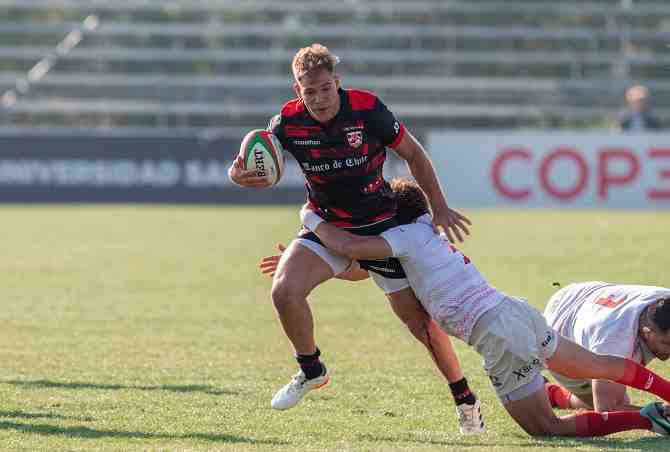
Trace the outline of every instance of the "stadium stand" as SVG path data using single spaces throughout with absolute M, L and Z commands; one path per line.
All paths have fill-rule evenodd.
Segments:
M 653 92 L 657 112 L 666 122 L 670 117 L 670 11 L 665 0 L 600 0 L 555 2 L 543 0 L 418 0 L 412 3 L 398 0 L 343 1 L 307 0 L 178 0 L 118 0 L 112 3 L 98 0 L 0 0 L 0 126 L 6 128 L 79 128 L 128 131 L 159 130 L 235 131 L 261 126 L 291 94 L 290 59 L 297 48 L 318 40 L 341 56 L 345 85 L 375 90 L 411 128 L 421 133 L 429 128 L 604 126 L 620 106 L 625 88 L 636 81 L 646 84 Z

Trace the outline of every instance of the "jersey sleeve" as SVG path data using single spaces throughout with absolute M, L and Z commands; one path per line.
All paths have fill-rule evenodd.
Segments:
M 385 231 L 380 235 L 390 246 L 394 257 L 403 257 L 408 255 L 411 247 L 410 239 L 411 237 L 406 228 L 402 227 L 395 227 Z
M 405 133 L 404 125 L 398 121 L 394 115 L 380 99 L 376 98 L 374 106 L 370 113 L 370 123 L 374 132 L 380 139 L 381 144 L 388 147 L 395 148 L 401 141 Z

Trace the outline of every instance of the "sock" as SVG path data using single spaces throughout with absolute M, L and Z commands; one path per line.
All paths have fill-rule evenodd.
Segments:
M 623 377 L 615 382 L 651 393 L 661 398 L 667 402 L 670 402 L 670 382 L 635 362 L 631 360 L 626 359 L 626 365 Z
M 470 389 L 467 382 L 465 377 L 460 380 L 456 382 L 449 384 L 450 389 L 456 405 L 467 404 L 472 405 L 476 403 L 476 398 L 474 394 Z
M 312 379 L 321 376 L 325 371 L 325 367 L 319 359 L 320 351 L 317 346 L 315 353 L 310 355 L 303 355 L 299 354 L 295 357 L 301 369 L 305 375 L 307 379 Z
M 588 437 L 603 436 L 619 432 L 637 429 L 651 430 L 652 425 L 650 420 L 644 417 L 637 411 L 620 411 L 606 412 L 584 411 L 575 415 L 576 427 L 576 436 L 581 437 Z
M 552 408 L 568 409 L 571 408 L 570 400 L 572 395 L 571 392 L 559 385 L 550 383 L 546 383 L 545 386 Z

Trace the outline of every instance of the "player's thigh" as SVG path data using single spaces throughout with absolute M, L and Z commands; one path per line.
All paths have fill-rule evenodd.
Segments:
M 409 287 L 399 291 L 387 294 L 390 305 L 394 313 L 405 323 L 413 323 L 426 322 L 430 320 L 430 317 L 416 297 L 412 289 Z
M 574 433 L 575 427 L 569 421 L 563 421 L 556 416 L 552 408 L 545 389 L 542 385 L 529 395 L 522 398 L 504 403 L 505 409 L 516 422 L 521 427 L 529 434 L 533 436 L 560 435 L 566 435 Z
M 312 250 L 300 244 L 299 240 L 294 240 L 283 253 L 278 265 L 273 281 L 273 293 L 279 291 L 288 292 L 292 295 L 301 296 L 306 296 L 315 287 L 334 276 L 334 272 L 330 265 L 320 256 Z
M 623 376 L 624 370 L 624 360 L 614 357 L 594 353 L 560 335 L 555 353 L 547 360 L 547 366 L 553 373 L 557 373 L 569 378 L 576 379 L 603 379 L 616 380 Z

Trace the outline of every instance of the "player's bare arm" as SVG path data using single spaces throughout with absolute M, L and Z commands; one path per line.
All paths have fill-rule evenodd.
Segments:
M 325 246 L 334 252 L 352 259 L 381 259 L 393 256 L 392 250 L 389 244 L 382 237 L 371 237 L 357 236 L 337 227 L 327 223 L 305 205 L 304 205 L 300 212 L 300 216 L 304 226 L 311 230 L 321 239 Z
M 242 157 L 238 155 L 229 168 L 228 173 L 229 179 L 234 183 L 240 186 L 252 188 L 266 188 L 271 186 L 271 183 L 264 177 L 258 177 L 256 170 L 244 170 Z
M 593 380 L 592 386 L 594 410 L 599 412 L 610 411 L 637 411 L 641 409 L 641 406 L 631 405 L 626 392 L 626 386 L 606 380 Z
M 278 255 L 267 256 L 262 258 L 259 264 L 259 268 L 262 274 L 267 274 L 270 278 L 274 277 L 280 259 L 282 254 L 285 250 L 286 246 L 280 243 L 276 245 L 279 252 Z M 357 261 L 352 261 L 350 266 L 345 272 L 338 274 L 335 278 L 354 282 L 369 278 L 369 274 L 366 270 L 362 269 Z
M 449 208 L 436 175 L 434 168 L 423 147 L 407 130 L 400 142 L 394 149 L 399 156 L 405 160 L 411 173 L 426 194 L 433 211 L 433 221 L 434 225 L 442 227 L 450 241 L 454 243 L 454 236 L 458 241 L 463 242 L 463 234 L 469 235 L 468 225 L 472 225 L 469 219 L 455 210 Z

